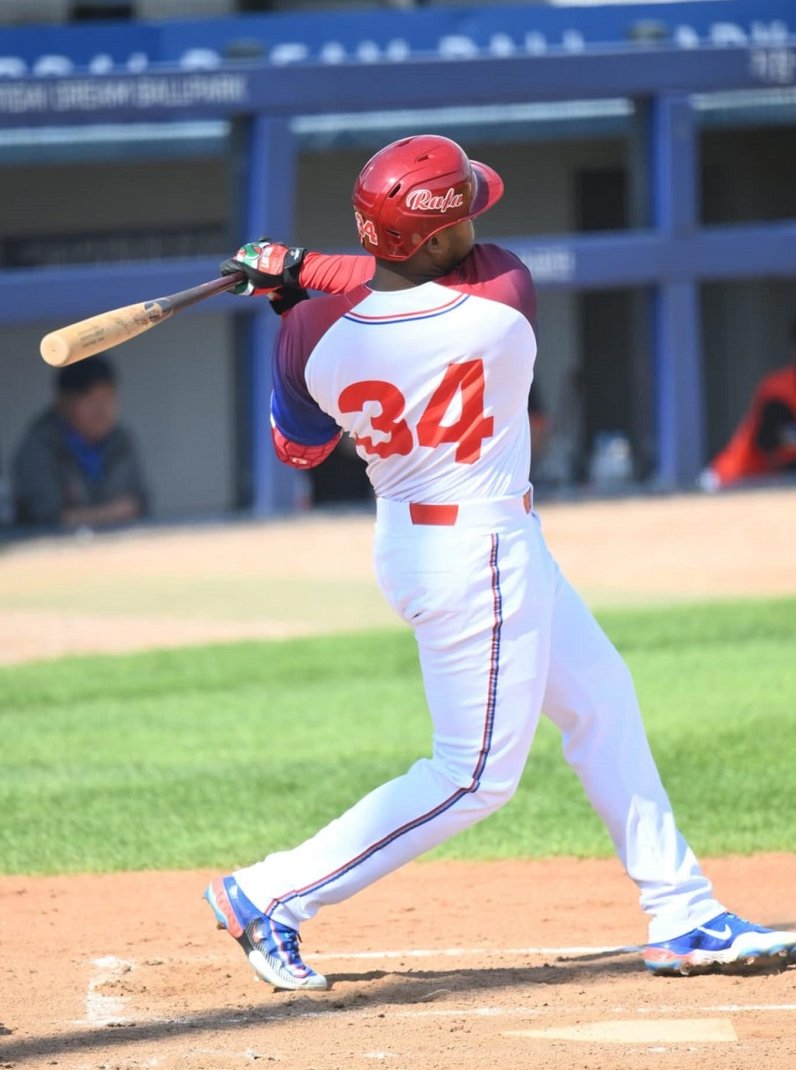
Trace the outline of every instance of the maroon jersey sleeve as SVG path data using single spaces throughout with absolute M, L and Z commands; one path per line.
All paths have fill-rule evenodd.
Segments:
M 301 468 L 313 467 L 323 461 L 333 450 L 342 433 L 332 417 L 322 410 L 310 394 L 306 384 L 305 369 L 313 350 L 325 332 L 363 296 L 357 295 L 341 295 L 302 302 L 283 316 L 275 345 L 272 367 L 273 389 L 271 397 L 271 423 L 274 446 L 280 461 Z
M 495 244 L 477 244 L 461 264 L 449 275 L 437 280 L 440 284 L 506 304 L 520 312 L 534 327 L 536 316 L 536 297 L 534 284 L 529 270 L 513 253 Z M 303 287 L 333 294 L 345 293 L 371 280 L 374 270 L 374 259 L 368 255 L 338 255 L 309 252 L 303 262 L 299 280 Z
M 475 295 L 508 305 L 520 312 L 535 328 L 537 306 L 535 289 L 532 277 L 528 269 L 516 255 L 498 245 L 490 244 L 476 244 L 471 252 L 451 274 L 439 280 L 441 285 L 449 286 L 461 292 Z

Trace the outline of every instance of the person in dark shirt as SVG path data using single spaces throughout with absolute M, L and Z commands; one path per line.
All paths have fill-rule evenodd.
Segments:
M 550 433 L 550 419 L 541 392 L 538 382 L 535 377 L 529 394 L 528 409 L 531 439 L 531 459 L 538 464 L 543 459 L 549 443 Z
M 117 423 L 119 402 L 116 370 L 108 357 L 97 356 L 58 370 L 55 382 L 55 402 L 35 418 L 25 434 L 14 457 L 12 479 L 16 523 L 20 526 L 81 527 L 99 527 L 129 522 L 147 514 L 148 497 L 136 448 L 130 433 Z

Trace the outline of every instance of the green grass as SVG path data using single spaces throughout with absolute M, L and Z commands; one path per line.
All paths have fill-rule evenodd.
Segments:
M 412 637 L 406 630 L 295 641 L 238 644 L 118 657 L 78 658 L 0 669 L 0 870 L 21 873 L 208 866 L 227 868 L 299 841 L 375 786 L 429 752 L 429 729 Z M 700 855 L 794 849 L 793 766 L 796 732 L 796 599 L 606 612 L 599 618 L 633 670 L 654 750 L 684 832 Z M 438 849 L 437 855 L 471 858 L 611 854 L 610 842 L 561 756 L 557 733 L 543 720 L 520 791 L 507 808 Z

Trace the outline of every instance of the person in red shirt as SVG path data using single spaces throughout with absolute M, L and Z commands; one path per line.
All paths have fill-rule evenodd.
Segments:
M 715 490 L 749 478 L 760 477 L 786 472 L 796 472 L 796 320 L 791 327 L 791 351 L 789 364 L 766 375 L 757 386 L 747 411 L 728 443 L 713 459 L 700 477 L 700 485 L 707 490 Z

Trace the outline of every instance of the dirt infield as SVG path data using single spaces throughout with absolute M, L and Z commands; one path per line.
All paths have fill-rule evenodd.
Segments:
M 4 969 L 0 1065 L 102 1070 L 233 1070 L 256 1062 L 314 1070 L 361 1070 L 381 1064 L 401 1070 L 453 1070 L 544 1065 L 552 1070 L 632 1070 L 669 1067 L 786 1070 L 796 1060 L 796 970 L 750 977 L 652 978 L 640 967 L 637 952 L 625 949 L 643 938 L 644 927 L 633 889 L 615 862 L 414 863 L 306 926 L 303 953 L 331 979 L 331 991 L 315 994 L 277 993 L 255 980 L 233 940 L 213 928 L 211 913 L 199 897 L 209 873 L 139 873 L 88 878 L 6 878 L 0 884 Z M 717 860 L 708 865 L 718 891 L 737 909 L 774 924 L 795 926 L 796 858 L 780 856 Z
M 401 1070 L 495 1070 L 504 1066 L 605 1070 L 671 1067 L 783 1070 L 796 1064 L 796 967 L 776 974 L 665 979 L 646 976 L 632 947 L 644 938 L 645 922 L 617 862 L 415 863 L 306 926 L 303 951 L 332 981 L 331 991 L 314 995 L 277 993 L 255 982 L 237 946 L 212 926 L 211 914 L 200 898 L 208 873 L 139 873 L 90 877 L 0 879 L 0 938 L 3 976 L 0 1009 L 0 1065 L 97 1070 L 225 1070 L 260 1062 L 313 1070 L 358 1070 L 381 1064 Z M 108 535 L 91 541 L 44 541 L 10 548 L 0 556 L 0 657 L 8 663 L 82 651 L 126 650 L 239 637 L 284 635 L 393 624 L 370 577 L 370 517 L 358 517 Z M 549 542 L 568 574 L 593 605 L 763 594 L 796 594 L 796 491 L 551 506 L 541 511 Z M 772 925 L 796 927 L 796 855 L 711 860 L 706 866 L 722 899 L 741 913 Z

